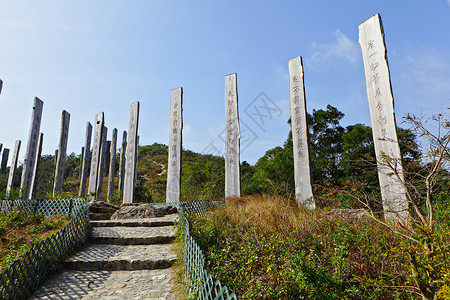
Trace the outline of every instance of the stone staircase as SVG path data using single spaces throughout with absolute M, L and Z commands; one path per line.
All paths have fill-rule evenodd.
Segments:
M 172 266 L 177 259 L 174 249 L 174 243 L 176 231 L 174 225 L 177 215 L 173 214 L 162 217 L 142 219 L 104 220 L 91 220 L 93 228 L 89 242 L 85 248 L 66 260 L 62 271 L 49 279 L 30 299 L 171 299 L 175 299 L 174 293 L 175 275 Z

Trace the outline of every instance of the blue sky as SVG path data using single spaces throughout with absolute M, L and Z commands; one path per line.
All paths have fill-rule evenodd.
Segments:
M 21 162 L 25 154 L 33 100 L 36 95 L 45 102 L 41 130 L 44 134 L 43 154 L 51 154 L 58 148 L 61 113 L 64 109 L 71 113 L 68 152 L 79 153 L 83 145 L 86 121 L 94 122 L 96 112 L 104 111 L 110 139 L 112 128 L 118 128 L 119 134 L 128 128 L 130 104 L 137 100 L 141 103 L 139 131 L 141 145 L 168 142 L 170 90 L 182 86 L 184 90 L 184 117 L 183 146 L 193 151 L 219 153 L 225 148 L 220 135 L 224 129 L 224 75 L 237 72 L 241 128 L 245 128 L 243 148 L 240 158 L 253 164 L 269 149 L 283 144 L 288 134 L 289 103 L 288 60 L 299 55 L 303 57 L 307 106 L 308 111 L 325 108 L 329 103 L 345 114 L 342 124 L 349 125 L 357 123 L 370 124 L 361 51 L 358 42 L 358 25 L 376 13 L 380 13 L 383 21 L 394 96 L 397 122 L 407 113 L 430 115 L 446 111 L 450 104 L 450 0 L 414 1 L 122 1 L 70 1 L 37 1 L 0 1 L 0 77 L 4 82 L 0 100 L 0 143 L 12 150 L 15 140 L 22 139 Z

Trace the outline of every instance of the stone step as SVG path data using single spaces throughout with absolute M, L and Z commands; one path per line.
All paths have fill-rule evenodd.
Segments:
M 176 214 L 168 215 L 161 217 L 150 218 L 138 219 L 126 219 L 104 220 L 91 220 L 90 224 L 94 227 L 115 227 L 119 226 L 134 227 L 154 227 L 169 226 L 173 226 L 178 217 L 177 213 Z
M 89 216 L 90 220 L 109 220 L 113 213 L 89 213 Z
M 106 299 L 110 300 L 121 299 L 175 299 L 175 278 L 173 269 L 159 269 L 156 270 L 116 271 L 103 270 L 95 271 L 88 271 L 66 270 L 54 275 L 44 283 L 44 285 L 34 292 L 30 299 L 72 299 L 95 300 Z
M 119 227 L 94 227 L 91 233 L 91 242 L 101 244 L 110 244 L 133 245 L 165 244 L 174 242 L 176 230 L 173 226 L 153 227 L 125 227 L 121 226 Z
M 170 268 L 177 259 L 175 252 L 173 249 L 174 245 L 167 244 L 159 245 L 122 245 L 100 244 L 91 244 L 71 257 L 66 260 L 65 265 L 66 269 L 77 270 L 87 270 L 91 271 L 100 270 L 134 270 Z

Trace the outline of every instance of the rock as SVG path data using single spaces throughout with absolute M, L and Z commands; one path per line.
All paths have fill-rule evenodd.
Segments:
M 177 208 L 174 206 L 167 206 L 165 207 L 166 209 L 166 214 L 174 214 L 178 212 Z
M 147 204 L 129 204 L 116 211 L 110 219 L 133 219 L 146 218 L 161 217 L 167 214 L 172 214 L 177 212 L 176 207 L 170 206 L 164 206 L 158 207 Z
M 112 214 L 119 210 L 119 207 L 118 207 L 102 201 L 94 201 L 90 203 L 90 207 L 89 209 L 91 213 L 107 213 Z
M 141 205 L 128 205 L 123 207 L 114 213 L 114 215 L 110 218 L 113 219 L 124 219 L 145 218 L 149 218 L 161 216 L 163 215 L 152 206 L 147 204 L 143 204 Z

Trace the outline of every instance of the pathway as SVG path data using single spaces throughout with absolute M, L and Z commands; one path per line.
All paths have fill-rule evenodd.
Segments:
M 160 218 L 91 221 L 93 228 L 90 238 L 90 242 L 83 250 L 66 260 L 64 268 L 61 272 L 51 277 L 30 299 L 98 299 L 113 300 L 120 299 L 174 299 L 175 273 L 172 266 L 176 259 L 174 248 L 175 230 L 174 225 L 177 215 L 168 215 Z

